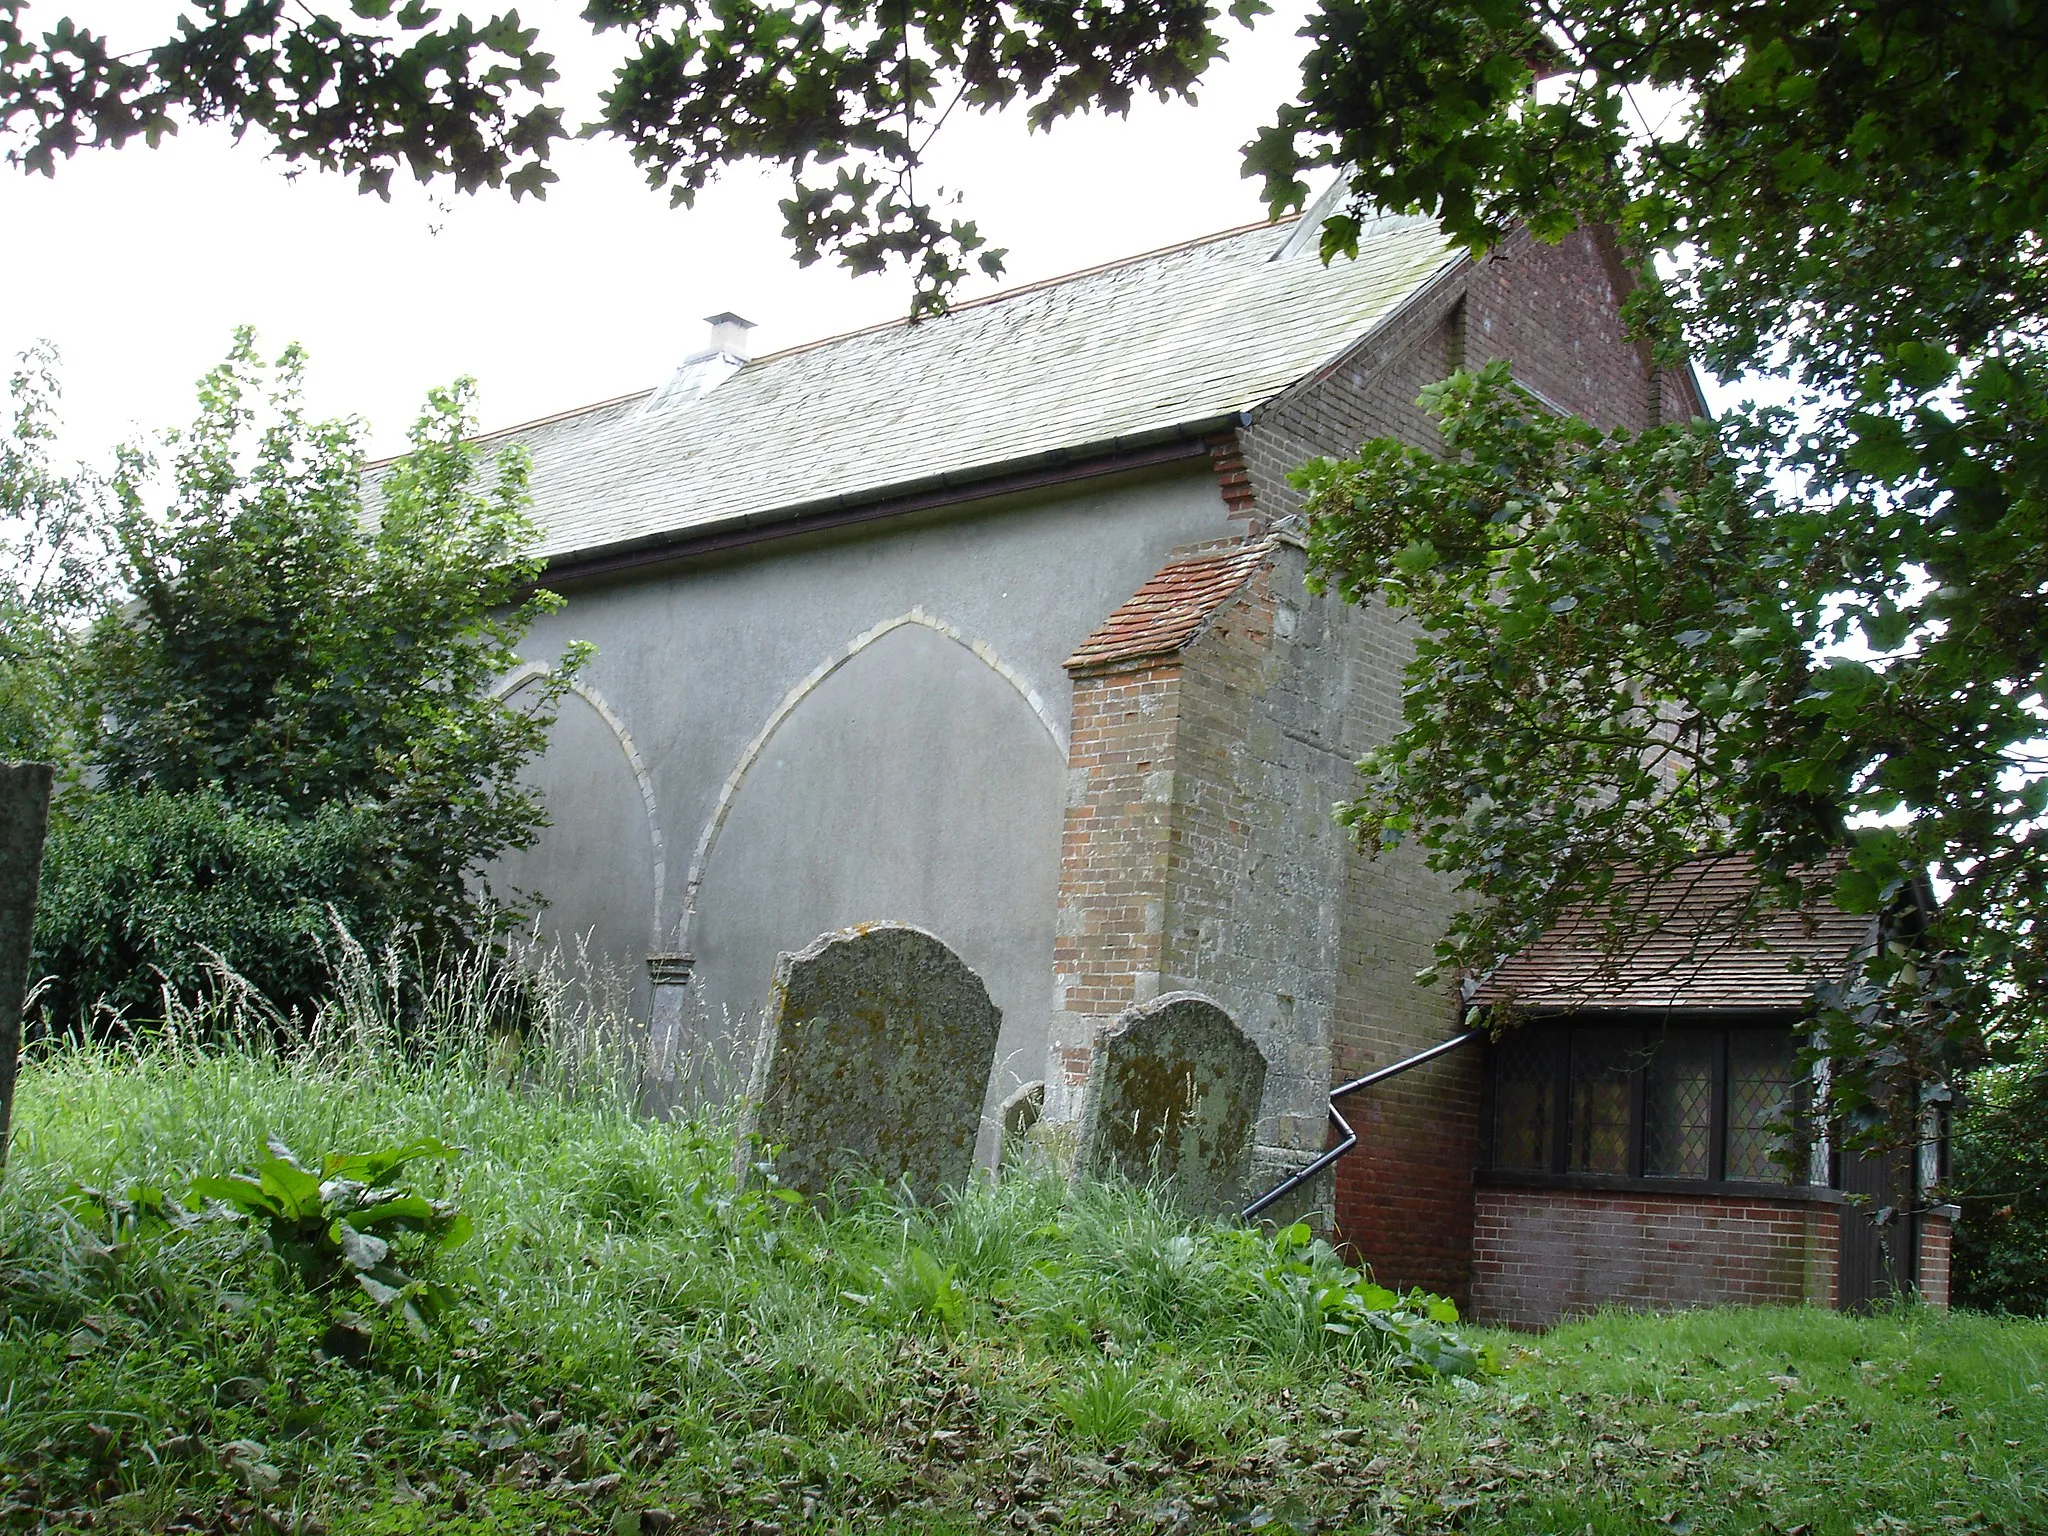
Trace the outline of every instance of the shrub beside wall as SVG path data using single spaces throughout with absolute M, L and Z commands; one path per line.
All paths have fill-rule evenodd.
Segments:
M 1952 1148 L 1954 1187 L 1963 1214 L 1955 1233 L 1953 1294 L 1956 1305 L 2035 1316 L 2048 1315 L 2048 1039 L 2037 1035 L 2026 1040 L 2014 1062 L 1979 1073 L 1955 1126 Z
M 53 825 L 46 853 L 36 931 L 34 976 L 46 979 L 39 1008 L 46 1029 L 88 1028 L 98 1001 L 136 1022 L 162 1016 L 161 987 L 188 998 L 206 986 L 211 953 L 244 976 L 258 978 L 273 1004 L 306 1013 L 330 983 L 325 954 L 335 937 L 334 919 L 373 943 L 398 916 L 379 887 L 380 830 L 374 810 L 331 804 L 300 820 L 264 817 L 235 808 L 216 794 L 109 791 L 92 797 L 76 817 Z

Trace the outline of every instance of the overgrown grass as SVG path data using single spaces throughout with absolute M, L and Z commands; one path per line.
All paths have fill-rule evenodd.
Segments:
M 25 1071 L 0 1216 L 0 1502 L 17 1528 L 377 1531 L 1478 1529 L 1529 1532 L 2048 1530 L 2048 1326 L 1908 1310 L 1866 1321 L 1800 1311 L 1600 1319 L 1532 1340 L 1499 1339 L 1512 1367 L 1484 1383 L 1405 1371 L 1369 1337 L 1337 1335 L 1269 1240 L 1188 1224 L 1152 1195 L 1020 1176 L 930 1210 L 867 1194 L 823 1213 L 732 1190 L 727 1129 L 714 1121 L 643 1119 L 626 1059 L 584 1049 L 517 1069 L 485 1040 L 399 1055 L 361 1028 L 318 1057 L 168 1046 L 144 1053 L 47 1053 Z M 74 1182 L 114 1189 L 242 1167 L 268 1137 L 311 1156 L 428 1136 L 465 1145 L 445 1187 L 475 1219 L 477 1236 L 440 1265 L 461 1296 L 455 1329 L 422 1342 L 386 1320 L 367 1363 L 322 1353 L 332 1303 L 298 1289 L 238 1226 L 118 1242 L 63 1202 Z

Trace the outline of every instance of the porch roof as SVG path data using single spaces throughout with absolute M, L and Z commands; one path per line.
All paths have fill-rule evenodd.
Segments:
M 1819 894 L 1799 910 L 1760 909 L 1761 887 L 1753 863 L 1746 855 L 1702 857 L 1660 880 L 1641 879 L 1629 894 L 1630 903 L 1647 922 L 1616 950 L 1599 913 L 1571 911 L 1535 943 L 1499 966 L 1469 998 L 1470 1004 L 1549 1012 L 1589 1009 L 1727 1012 L 1793 1012 L 1807 1008 L 1816 984 L 1841 978 L 1877 939 L 1876 918 L 1841 910 L 1826 894 L 1841 863 L 1837 858 L 1802 874 L 1802 881 Z

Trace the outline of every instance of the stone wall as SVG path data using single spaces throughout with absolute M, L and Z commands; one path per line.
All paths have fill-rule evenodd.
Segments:
M 1667 1194 L 1486 1186 L 1477 1191 L 1471 1305 L 1477 1321 L 1536 1329 L 1608 1306 L 1661 1309 L 1740 1304 L 1834 1304 L 1841 1207 L 1825 1200 L 1741 1194 Z

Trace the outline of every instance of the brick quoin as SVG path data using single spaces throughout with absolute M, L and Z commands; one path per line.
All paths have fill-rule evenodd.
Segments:
M 1181 670 L 1176 661 L 1074 678 L 1069 771 L 1054 952 L 1055 990 L 1054 1048 L 1064 1080 L 1058 1087 L 1072 1095 L 1085 1083 L 1095 1038 L 1123 1009 L 1156 994 L 1163 941 L 1163 892 L 1168 852 L 1167 790 L 1177 731 Z
M 1948 1310 L 1951 1299 L 1951 1268 L 1953 1233 L 1953 1219 L 1948 1207 L 1924 1213 L 1919 1218 L 1918 1247 L 1915 1283 L 1922 1302 L 1942 1310 Z

